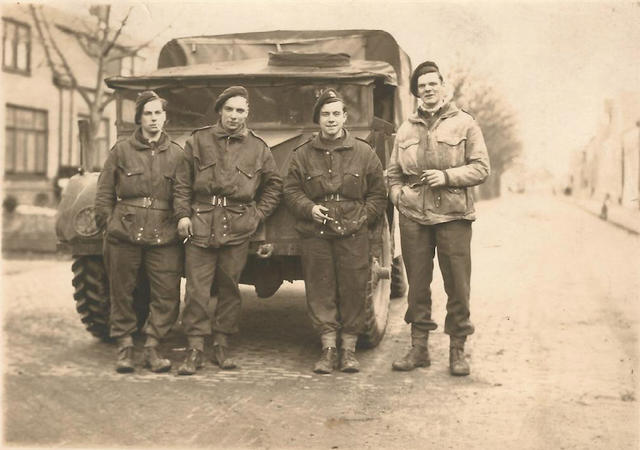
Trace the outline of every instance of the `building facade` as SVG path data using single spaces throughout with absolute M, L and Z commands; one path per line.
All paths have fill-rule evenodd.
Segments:
M 598 128 L 587 145 L 572 154 L 570 181 L 572 192 L 580 197 L 592 199 L 600 202 L 609 201 L 628 208 L 640 210 L 640 92 L 621 92 L 617 97 L 605 101 L 602 116 Z
M 32 204 L 51 207 L 57 203 L 56 177 L 63 172 L 70 173 L 82 164 L 77 120 L 88 118 L 89 110 L 85 101 L 56 66 L 62 64 L 56 57 L 55 45 L 62 51 L 80 87 L 88 92 L 95 91 L 97 68 L 96 61 L 90 57 L 86 50 L 87 45 L 91 45 L 91 37 L 85 32 L 95 26 L 90 15 L 76 15 L 48 6 L 42 6 L 37 9 L 27 4 L 4 4 L 1 9 L 2 21 L 2 85 L 4 150 L 3 167 L 4 174 L 3 197 L 14 196 L 20 204 Z M 105 109 L 95 144 L 96 151 L 94 169 L 99 169 L 115 139 L 115 103 L 111 102 Z M 108 61 L 104 76 L 119 75 L 133 75 L 142 60 L 139 56 L 128 56 Z

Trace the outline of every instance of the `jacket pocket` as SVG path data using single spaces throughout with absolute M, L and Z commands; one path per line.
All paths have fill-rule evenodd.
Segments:
M 362 177 L 360 173 L 352 172 L 345 172 L 343 177 L 341 190 L 344 197 L 356 200 L 360 200 L 362 197 Z
M 411 138 L 401 141 L 399 141 L 398 145 L 402 150 L 406 150 L 412 146 L 417 146 L 420 142 L 419 138 Z
M 208 239 L 212 232 L 213 206 L 194 205 L 192 208 L 194 213 L 191 219 L 192 223 L 193 233 L 195 237 Z
M 313 171 L 306 174 L 304 180 L 304 190 L 309 198 L 312 200 L 316 200 L 324 195 L 323 180 L 324 176 L 323 172 L 319 171 Z
M 258 184 L 260 181 L 259 170 L 256 170 L 254 166 L 244 165 L 237 165 L 236 168 L 238 172 L 238 177 L 236 178 L 237 184 L 237 188 L 236 196 L 243 198 L 253 198 Z
M 450 187 L 448 188 L 442 188 L 440 192 L 439 191 L 440 203 L 439 208 L 437 209 L 440 214 L 463 214 L 467 212 L 467 195 L 466 188 L 458 188 Z
M 413 188 L 407 185 L 403 185 L 398 198 L 398 209 L 403 208 L 415 211 L 422 211 L 424 194 L 423 192 L 424 188 L 420 186 Z
M 137 213 L 141 209 L 132 206 L 124 205 L 118 202 L 109 218 L 107 226 L 107 233 L 121 240 L 132 242 L 139 242 L 142 240 L 143 226 L 142 220 Z
M 238 171 L 239 172 L 249 179 L 253 179 L 257 172 L 254 167 L 243 166 L 237 165 L 236 167 Z
M 248 205 L 235 205 L 227 206 L 225 209 L 231 231 L 235 234 L 240 235 L 249 235 L 254 233 L 258 226 L 260 221 L 256 208 L 254 204 Z
M 438 131 L 436 138 L 438 143 L 438 147 L 441 157 L 441 164 L 439 164 L 439 168 L 443 169 L 460 166 L 465 164 L 465 152 L 466 136 L 462 134 L 454 132 L 446 132 Z
M 216 161 L 202 161 L 198 159 L 197 162 L 197 166 L 199 171 L 203 171 L 215 165 L 216 163 Z
M 119 197 L 124 198 L 142 196 L 141 192 L 143 191 L 143 179 L 144 169 L 140 167 L 125 167 L 119 164 L 120 174 L 116 189 Z

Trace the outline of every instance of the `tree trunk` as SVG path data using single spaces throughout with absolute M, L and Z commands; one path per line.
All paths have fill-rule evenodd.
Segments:
M 499 197 L 501 193 L 501 173 L 496 172 L 494 171 L 487 179 L 483 184 L 479 186 L 479 199 L 485 200 Z

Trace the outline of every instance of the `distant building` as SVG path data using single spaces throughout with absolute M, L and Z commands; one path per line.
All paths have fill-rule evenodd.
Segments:
M 615 203 L 628 207 L 639 209 L 640 187 L 640 92 L 621 92 L 616 98 L 605 101 L 602 118 L 594 136 L 585 147 L 576 151 L 572 157 L 570 177 L 572 192 L 576 195 L 602 201 L 606 198 Z
M 80 41 L 89 46 L 96 38 L 87 34 L 95 17 L 88 15 L 75 15 L 46 5 L 34 16 L 29 4 L 3 4 L 1 8 L 3 45 L 2 52 L 2 96 L 4 104 L 4 196 L 13 195 L 22 204 L 55 205 L 54 181 L 61 168 L 79 167 L 80 153 L 77 120 L 88 116 L 88 108 L 80 94 L 70 88 L 69 80 L 49 64 L 46 51 L 55 57 L 55 52 L 50 43 L 42 42 L 39 29 L 45 33 L 49 32 L 71 65 L 81 88 L 93 93 L 96 83 L 96 63 L 82 48 Z M 111 102 L 105 110 L 96 144 L 98 152 L 95 159 L 97 166 L 101 165 L 115 139 L 115 103 Z M 105 75 L 133 75 L 141 64 L 142 58 L 128 56 L 109 61 Z M 132 45 L 131 40 L 126 37 L 117 41 Z

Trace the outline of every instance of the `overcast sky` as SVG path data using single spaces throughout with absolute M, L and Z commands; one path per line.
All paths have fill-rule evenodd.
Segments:
M 333 29 L 356 28 L 383 29 L 391 33 L 410 56 L 414 67 L 426 58 L 438 62 L 444 72 L 461 61 L 481 76 L 489 79 L 518 114 L 521 135 L 528 161 L 540 163 L 559 174 L 566 169 L 569 151 L 585 144 L 594 133 L 603 109 L 603 100 L 625 90 L 640 91 L 640 2 L 580 3 L 576 2 L 474 3 L 379 1 L 347 1 L 277 2 L 236 0 L 203 2 L 140 2 L 135 4 L 129 30 L 135 36 L 143 28 L 150 37 L 160 32 L 159 43 L 181 36 L 281 29 Z M 116 11 L 126 10 L 126 2 L 116 2 Z

